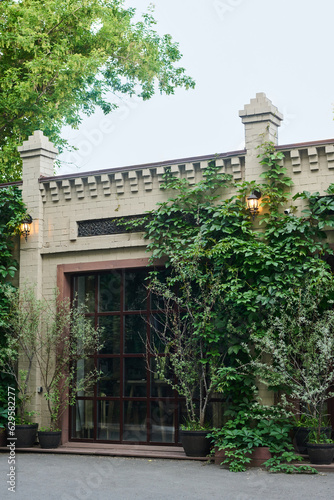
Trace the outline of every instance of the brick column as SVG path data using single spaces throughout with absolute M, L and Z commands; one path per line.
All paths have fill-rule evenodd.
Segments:
M 265 142 L 272 142 L 277 146 L 277 136 L 278 128 L 283 118 L 283 116 L 267 97 L 264 93 L 257 93 L 256 98 L 252 99 L 249 104 L 245 105 L 243 110 L 239 111 L 239 114 L 245 127 L 245 145 L 247 152 L 245 166 L 245 180 L 249 181 L 253 180 L 260 181 L 260 175 L 262 172 L 262 168 L 259 164 L 259 160 L 257 157 L 259 153 L 258 146 Z
M 22 197 L 27 209 L 33 220 L 30 233 L 26 241 L 21 236 L 20 247 L 20 262 L 19 281 L 21 286 L 25 283 L 35 287 L 37 297 L 40 297 L 42 292 L 42 259 L 40 252 L 43 245 L 43 205 L 39 187 L 38 179 L 42 176 L 52 176 L 54 173 L 54 160 L 58 152 L 57 150 L 49 140 L 41 131 L 35 131 L 22 146 L 18 148 L 23 162 L 22 178 L 23 182 L 22 191 Z
M 39 187 L 39 181 L 40 176 L 52 176 L 54 173 L 54 160 L 58 152 L 57 150 L 49 140 L 41 131 L 35 131 L 22 146 L 18 148 L 23 162 L 22 178 L 23 182 L 22 191 L 22 197 L 27 209 L 33 220 L 30 229 L 30 233 L 26 242 L 23 236 L 20 237 L 19 282 L 20 286 L 28 285 L 33 287 L 37 298 L 41 298 L 43 291 L 42 257 L 40 253 L 43 246 L 43 204 Z M 30 388 L 34 394 L 29 405 L 29 410 L 37 411 L 37 415 L 31 421 L 40 421 L 41 416 L 45 413 L 45 402 L 42 394 L 38 394 L 36 390 L 38 386 L 42 385 L 38 368 L 34 366 L 31 373 Z M 20 369 L 26 368 L 24 361 L 21 361 Z

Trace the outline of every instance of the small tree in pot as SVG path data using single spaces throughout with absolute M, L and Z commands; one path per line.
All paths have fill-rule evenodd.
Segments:
M 49 428 L 39 432 L 39 440 L 42 447 L 56 447 L 56 437 L 54 446 L 50 446 L 53 432 L 58 432 L 60 441 L 60 433 L 58 429 L 61 417 L 69 405 L 75 405 L 77 392 L 86 390 L 99 379 L 100 375 L 91 356 L 103 347 L 100 341 L 100 330 L 93 327 L 91 321 L 85 317 L 85 309 L 84 305 L 70 307 L 69 301 L 59 302 L 56 298 L 53 305 L 44 302 L 44 312 L 40 328 L 37 335 L 37 342 L 39 347 L 36 351 L 36 360 L 40 373 L 44 396 L 46 400 L 49 413 L 50 423 Z M 80 366 L 84 364 L 84 370 L 79 370 Z
M 34 394 L 29 385 L 32 369 L 37 368 L 40 376 L 43 394 L 47 402 L 47 407 L 49 414 L 49 426 L 38 434 L 42 447 L 58 447 L 61 435 L 59 428 L 60 418 L 69 405 L 74 404 L 76 393 L 80 390 L 84 390 L 98 379 L 99 375 L 94 365 L 85 371 L 84 376 L 79 376 L 77 369 L 78 364 L 83 363 L 93 355 L 95 351 L 101 348 L 99 341 L 100 334 L 99 330 L 95 330 L 88 318 L 85 318 L 85 310 L 83 306 L 70 308 L 70 304 L 68 300 L 58 301 L 56 292 L 52 301 L 36 298 L 34 291 L 30 288 L 22 288 L 21 290 L 11 291 L 10 297 L 11 311 L 7 325 L 8 348 L 1 361 L 3 370 L 14 376 L 17 385 L 20 404 L 18 418 L 22 421 L 27 413 L 26 406 Z M 51 433 L 51 444 L 42 445 L 44 432 Z M 29 367 L 25 370 L 17 370 L 17 365 L 21 358 Z M 57 436 L 52 436 L 55 431 Z
M 27 289 L 25 293 L 21 293 L 12 286 L 6 285 L 2 287 L 2 293 L 6 298 L 8 311 L 6 317 L 2 319 L 1 325 L 2 329 L 5 333 L 5 345 L 0 352 L 0 367 L 2 372 L 11 376 L 15 383 L 16 395 L 16 426 L 10 423 L 11 431 L 15 431 L 15 435 L 17 439 L 16 447 L 30 447 L 35 443 L 38 423 L 31 423 L 31 418 L 34 413 L 28 411 L 29 404 L 34 394 L 30 386 L 30 380 L 33 372 L 37 345 L 37 333 L 40 320 L 41 310 L 41 305 L 35 300 L 33 291 Z
M 333 279 L 327 276 L 316 286 L 306 285 L 293 293 L 281 309 L 279 313 L 269 319 L 261 335 L 253 335 L 254 344 L 263 352 L 270 354 L 272 363 L 254 362 L 262 379 L 271 386 L 284 388 L 290 399 L 300 403 L 300 412 L 303 418 L 310 418 L 315 424 L 313 431 L 313 442 L 320 444 L 328 440 L 324 434 L 324 422 L 327 400 L 334 395 L 331 389 L 334 383 L 334 313 L 333 306 L 334 288 Z M 330 463 L 333 458 L 334 446 Z

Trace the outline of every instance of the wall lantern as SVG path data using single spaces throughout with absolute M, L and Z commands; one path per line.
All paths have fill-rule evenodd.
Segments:
M 31 216 L 28 214 L 23 221 L 21 225 L 21 231 L 24 236 L 26 241 L 27 241 L 27 238 L 30 233 L 30 225 L 31 225 L 33 220 Z
M 253 191 L 247 198 L 247 208 L 250 212 L 252 216 L 253 221 L 259 210 L 259 200 L 261 197 L 261 192 L 257 191 Z

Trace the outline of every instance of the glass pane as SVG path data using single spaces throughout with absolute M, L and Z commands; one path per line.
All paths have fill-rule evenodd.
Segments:
M 126 316 L 125 319 L 124 349 L 124 353 L 145 353 L 146 347 L 147 325 L 145 318 L 138 315 L 132 316 Z
M 73 438 L 86 439 L 93 438 L 94 419 L 93 416 L 93 400 L 79 400 L 72 408 L 72 414 L 71 437 Z
M 105 316 L 99 318 L 99 326 L 103 328 L 101 339 L 103 343 L 103 347 L 100 351 L 100 354 L 120 354 L 120 316 Z
M 78 360 L 77 362 L 76 379 L 77 387 L 83 387 L 77 392 L 77 396 L 82 397 L 88 397 L 94 395 L 94 382 L 88 383 L 84 380 L 89 378 L 89 374 L 95 370 L 94 358 L 87 358 L 89 359 Z
M 147 386 L 146 378 L 147 374 L 146 359 L 142 358 L 124 358 L 124 396 L 129 397 L 146 397 L 146 384 Z
M 125 271 L 125 310 L 147 310 L 147 297 L 148 293 L 145 287 L 145 281 L 144 281 L 147 276 L 147 270 L 142 270 L 138 271 Z
M 166 382 L 162 376 L 160 375 L 161 371 L 160 370 L 163 370 L 163 374 L 169 379 L 173 380 L 173 375 L 172 371 L 169 366 L 169 362 L 168 358 L 164 357 L 159 357 L 159 363 L 160 369 L 157 369 L 157 359 L 151 359 L 151 397 L 160 397 L 158 398 L 167 397 L 172 397 L 174 393 L 172 386 Z
M 123 441 L 147 441 L 147 430 L 146 426 L 147 418 L 147 409 L 146 402 L 128 401 L 124 403 L 124 418 L 123 437 Z
M 165 314 L 153 314 L 150 319 L 150 330 L 151 348 L 153 353 L 160 353 L 164 354 L 167 350 L 166 345 L 166 339 L 163 339 L 163 333 L 165 326 Z
M 174 424 L 175 416 L 175 404 L 171 402 L 166 402 L 161 401 L 157 402 L 151 402 L 151 411 L 150 415 L 151 419 L 151 433 L 150 442 L 174 442 L 175 436 L 175 422 Z
M 118 272 L 114 272 L 110 274 L 99 275 L 98 280 L 99 284 L 98 286 L 99 290 L 98 297 L 98 312 L 109 312 L 120 311 L 120 304 L 121 276 Z
M 85 304 L 87 308 L 87 312 L 93 313 L 95 309 L 95 275 L 90 275 L 86 276 L 75 277 L 74 284 L 75 292 L 78 304 L 80 306 Z
M 102 378 L 98 381 L 97 388 L 97 393 L 98 397 L 115 397 L 120 396 L 120 360 L 112 358 L 100 358 L 98 361 L 98 370 L 103 372 Z
M 120 441 L 120 403 L 117 401 L 98 401 L 97 409 L 98 413 L 97 434 L 97 439 L 102 440 L 111 440 Z

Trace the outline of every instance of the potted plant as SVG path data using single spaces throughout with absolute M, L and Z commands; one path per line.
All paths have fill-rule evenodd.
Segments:
M 317 422 L 318 421 L 306 414 L 305 414 L 295 416 L 293 430 L 294 436 L 293 438 L 295 447 L 298 452 L 302 454 L 307 454 L 307 444 L 309 441 L 309 436 L 317 427 Z M 326 439 L 330 439 L 331 435 L 332 429 L 330 425 L 326 425 L 321 428 L 321 434 L 326 434 Z
M 16 446 L 17 448 L 33 446 L 36 440 L 38 424 L 30 421 L 34 413 L 28 411 L 30 401 L 34 394 L 30 387 L 30 381 L 34 366 L 36 347 L 36 333 L 40 318 L 40 309 L 38 304 L 31 300 L 32 296 L 32 292 L 22 293 L 11 287 L 3 287 L 3 291 L 9 304 L 8 314 L 6 320 L 2 322 L 2 327 L 5 333 L 6 340 L 0 354 L 0 367 L 2 372 L 10 376 L 14 382 L 16 391 L 16 411 L 15 428 Z
M 85 318 L 83 306 L 71 308 L 68 301 L 58 301 L 56 292 L 53 301 L 49 302 L 43 299 L 37 299 L 33 289 L 24 286 L 20 290 L 11 290 L 9 295 L 10 311 L 6 327 L 7 347 L 3 350 L 0 361 L 3 371 L 13 376 L 16 383 L 17 392 L 18 410 L 15 427 L 16 447 L 23 447 L 31 446 L 35 443 L 38 424 L 28 424 L 27 417 L 31 416 L 28 411 L 28 404 L 35 393 L 36 389 L 32 390 L 30 381 L 32 370 L 37 368 L 42 384 L 40 391 L 45 396 L 49 417 L 49 426 L 39 433 L 39 440 L 42 447 L 58 447 L 60 440 L 59 419 L 69 404 L 74 404 L 76 392 L 85 388 L 89 384 L 95 382 L 98 375 L 95 367 L 86 371 L 83 377 L 77 376 L 76 363 L 82 362 L 100 348 L 99 341 L 100 332 L 92 327 L 90 321 Z M 29 431 L 31 427 L 32 431 L 30 436 L 21 441 L 21 434 Z M 48 438 L 46 443 L 44 437 Z
M 84 317 L 85 309 L 84 305 L 79 306 L 74 303 L 72 309 L 67 301 L 59 301 L 55 298 L 54 304 L 50 304 L 44 301 L 44 305 L 42 321 L 37 334 L 37 342 L 39 347 L 36 351 L 36 361 L 40 374 L 43 394 L 45 398 L 49 415 L 49 425 L 40 429 L 38 433 L 39 443 L 42 448 L 55 448 L 59 446 L 61 438 L 61 432 L 59 428 L 60 419 L 67 407 L 74 404 L 77 392 L 86 390 L 99 379 L 99 373 L 94 365 L 89 366 L 89 360 L 95 352 L 103 347 L 99 340 L 101 330 L 94 328 L 88 318 Z M 78 375 L 77 365 L 85 363 L 84 375 Z
M 311 464 L 330 464 L 333 462 L 334 454 L 334 441 L 329 438 L 327 434 L 323 433 L 318 434 L 318 431 L 314 430 L 308 435 L 307 450 L 309 458 Z
M 328 448 L 328 437 L 324 438 L 324 421 L 326 417 L 326 405 L 328 398 L 332 396 L 331 388 L 334 383 L 334 315 L 333 304 L 334 288 L 333 279 L 326 278 L 315 287 L 309 284 L 293 292 L 278 314 L 272 316 L 263 331 L 261 337 L 253 334 L 253 340 L 258 348 L 271 355 L 271 363 L 264 363 L 260 360 L 254 362 L 262 379 L 273 387 L 279 387 L 287 392 L 290 400 L 300 404 L 300 413 L 304 418 L 311 419 L 313 430 L 313 438 L 319 445 L 322 440 Z

